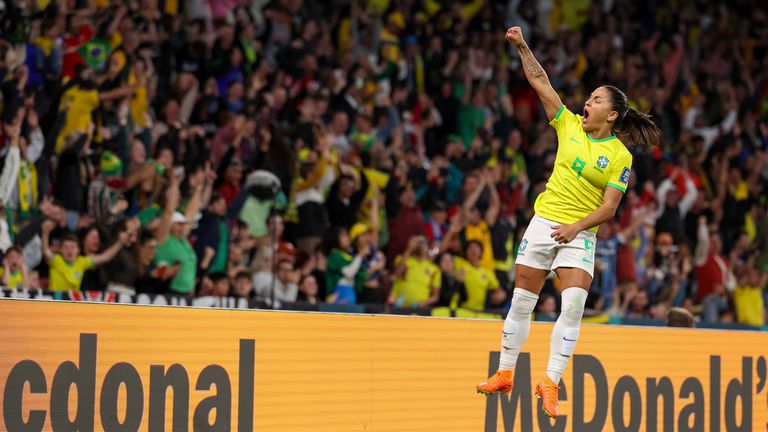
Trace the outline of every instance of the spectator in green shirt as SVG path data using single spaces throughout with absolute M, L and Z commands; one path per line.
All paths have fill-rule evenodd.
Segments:
M 179 273 L 171 280 L 170 289 L 172 293 L 187 295 L 193 295 L 195 290 L 198 260 L 194 250 L 188 239 L 190 228 L 190 221 L 194 220 L 203 200 L 204 195 L 210 196 L 211 183 L 205 179 L 205 174 L 201 171 L 190 177 L 190 184 L 192 195 L 184 214 L 176 211 L 180 199 L 179 184 L 176 178 L 172 177 L 171 184 L 166 193 L 166 204 L 157 233 L 158 244 L 155 263 L 160 267 L 179 264 Z M 207 263 L 201 263 L 205 269 L 213 257 L 206 254 Z

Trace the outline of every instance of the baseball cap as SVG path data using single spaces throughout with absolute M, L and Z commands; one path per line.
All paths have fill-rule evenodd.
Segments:
M 171 221 L 173 223 L 188 223 L 188 221 L 186 217 L 181 213 L 177 211 L 173 213 Z
M 362 234 L 370 231 L 371 230 L 369 226 L 363 223 L 355 223 L 350 230 L 349 235 L 351 240 L 353 241 Z

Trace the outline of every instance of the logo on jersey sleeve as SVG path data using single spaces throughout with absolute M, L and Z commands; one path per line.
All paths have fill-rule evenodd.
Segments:
M 604 156 L 600 156 L 597 161 L 597 164 L 599 168 L 604 169 L 608 166 L 609 162 L 609 160 L 608 158 Z
M 624 167 L 620 175 L 618 180 L 620 183 L 627 184 L 629 179 L 630 173 L 630 169 L 626 167 Z

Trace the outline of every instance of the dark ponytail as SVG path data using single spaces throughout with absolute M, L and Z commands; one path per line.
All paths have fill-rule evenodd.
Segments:
M 660 143 L 661 131 L 651 118 L 650 114 L 639 112 L 629 106 L 627 96 L 615 86 L 603 86 L 610 92 L 611 96 L 612 109 L 618 113 L 619 115 L 614 124 L 614 133 L 624 142 L 629 145 L 640 146 L 645 152 L 649 152 Z

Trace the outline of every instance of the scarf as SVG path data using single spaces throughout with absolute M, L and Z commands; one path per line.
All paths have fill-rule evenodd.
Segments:
M 38 181 L 37 172 L 34 164 L 27 160 L 22 160 L 20 166 L 18 178 L 19 206 L 20 215 L 22 219 L 26 219 L 30 217 L 30 209 L 37 207 L 38 200 Z

